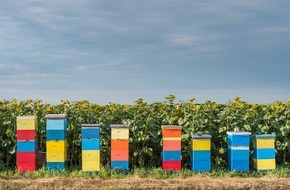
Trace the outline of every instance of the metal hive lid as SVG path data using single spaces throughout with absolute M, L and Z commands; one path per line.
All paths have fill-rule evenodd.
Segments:
M 251 135 L 251 132 L 243 132 L 245 131 L 241 132 L 230 131 L 226 133 L 229 135 Z
M 23 116 L 17 116 L 17 120 L 28 119 L 37 119 L 37 116 L 33 115 L 25 115 Z
M 255 134 L 257 135 L 252 135 L 252 138 L 255 139 L 275 139 L 276 138 L 276 134 Z
M 48 114 L 44 117 L 47 119 L 63 119 L 67 118 L 67 114 Z
M 161 128 L 165 128 L 178 129 L 182 129 L 182 126 L 176 125 L 162 125 Z
M 229 135 L 251 135 L 251 132 L 240 131 L 240 128 L 239 127 L 235 127 L 234 130 L 235 131 L 230 131 L 226 133 Z
M 81 127 L 89 127 L 87 128 L 92 127 L 100 127 L 102 125 L 98 124 L 81 124 Z
M 111 124 L 110 127 L 113 128 L 129 128 L 129 125 L 125 124 Z
M 191 135 L 192 139 L 210 139 L 213 137 L 211 135 L 207 134 L 201 134 L 203 133 L 199 131 L 195 134 L 193 134 Z

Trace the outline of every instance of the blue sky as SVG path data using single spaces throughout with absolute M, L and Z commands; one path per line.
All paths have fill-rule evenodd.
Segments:
M 253 0 L 243 1 L 222 0 L 218 1 L 164 0 L 142 0 L 138 1 L 126 0 L 111 1 L 89 0 L 75 0 L 65 1 L 53 0 L 47 1 L 23 0 L 21 1 L 2 1 L 0 9 L 0 99 L 39 99 L 52 103 L 58 103 L 61 99 L 78 100 L 87 100 L 101 104 L 106 104 L 110 102 L 123 103 L 132 103 L 139 98 L 144 98 L 147 102 L 163 101 L 165 96 L 172 94 L 176 95 L 177 99 L 186 101 L 191 98 L 196 98 L 197 102 L 203 102 L 207 100 L 223 103 L 240 95 L 246 101 L 254 103 L 265 103 L 277 100 L 286 101 L 290 96 L 290 16 L 289 12 L 290 1 Z

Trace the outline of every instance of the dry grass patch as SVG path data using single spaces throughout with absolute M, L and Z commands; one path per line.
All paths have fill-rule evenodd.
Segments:
M 107 180 L 95 179 L 71 178 L 59 177 L 58 178 L 36 179 L 16 179 L 18 180 L 10 179 L 0 179 L 0 189 L 66 189 L 72 190 L 77 189 L 148 189 L 193 189 L 216 190 L 231 189 L 244 190 L 261 189 L 265 190 L 276 189 L 280 189 L 282 190 L 290 188 L 290 178 L 271 178 L 267 177 L 257 178 L 221 178 L 199 177 L 168 179 L 163 179 L 143 178 L 133 177 L 122 179 L 111 179 Z

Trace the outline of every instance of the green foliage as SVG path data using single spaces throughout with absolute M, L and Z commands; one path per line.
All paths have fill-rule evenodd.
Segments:
M 146 167 L 161 167 L 161 154 L 162 150 L 161 141 L 162 136 L 161 131 L 161 125 L 171 124 L 176 125 L 181 125 L 183 128 L 182 143 L 182 160 L 184 168 L 188 168 L 190 161 L 190 135 L 199 131 L 212 135 L 212 155 L 213 165 L 219 167 L 225 167 L 227 164 L 227 150 L 226 131 L 232 131 L 236 126 L 245 131 L 249 131 L 253 134 L 263 134 L 276 133 L 277 164 L 286 163 L 290 156 L 290 101 L 284 103 L 277 101 L 270 104 L 249 104 L 238 97 L 224 104 L 219 104 L 215 102 L 207 101 L 201 104 L 195 103 L 195 99 L 192 99 L 187 102 L 181 102 L 175 103 L 175 96 L 169 95 L 164 102 L 157 102 L 150 104 L 146 103 L 143 99 L 137 99 L 133 105 L 123 105 L 112 103 L 108 105 L 100 105 L 86 101 L 87 100 L 72 102 L 65 100 L 56 105 L 45 103 L 40 100 L 29 100 L 20 102 L 15 99 L 11 101 L 4 100 L 0 102 L 0 170 L 3 168 L 15 168 L 16 149 L 16 117 L 19 115 L 36 115 L 38 119 L 38 143 L 39 151 L 45 151 L 46 132 L 45 119 L 45 114 L 53 114 L 64 113 L 68 115 L 68 162 L 70 167 L 81 166 L 81 130 L 80 125 L 86 123 L 98 123 L 102 125 L 101 130 L 101 157 L 102 165 L 109 167 L 110 161 L 110 124 L 127 123 L 130 125 L 130 168 Z M 158 174 L 158 170 L 154 171 Z

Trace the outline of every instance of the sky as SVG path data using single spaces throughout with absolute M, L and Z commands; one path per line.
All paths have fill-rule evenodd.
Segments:
M 233 0 L 206 1 L 196 0 L 124 0 L 112 1 L 90 0 L 49 0 L 45 1 L 27 0 L 15 1 L 3 0 L 0 7 L 0 99 L 38 99 L 51 103 L 57 103 L 64 98 L 71 101 L 86 100 L 100 104 L 112 102 L 123 104 L 132 103 L 139 98 L 143 98 L 146 102 L 164 101 L 166 96 L 174 94 L 177 101 L 186 101 L 194 97 L 198 103 L 208 100 L 223 103 L 231 100 L 240 95 L 244 101 L 255 103 L 267 103 L 279 100 L 285 102 L 290 98 L 290 1 L 254 0 L 237 1 Z

